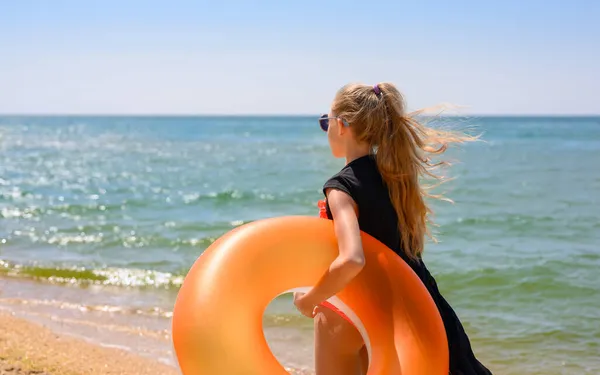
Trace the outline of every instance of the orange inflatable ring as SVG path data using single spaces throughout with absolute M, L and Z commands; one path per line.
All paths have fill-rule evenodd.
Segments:
M 260 220 L 237 227 L 214 242 L 197 260 L 187 275 L 177 297 L 172 316 L 172 335 L 174 348 L 181 372 L 185 375 L 284 375 L 288 373 L 270 351 L 263 332 L 262 319 L 266 307 L 278 295 L 314 285 L 338 255 L 338 249 L 332 221 L 314 217 L 292 216 Z M 370 358 L 368 375 L 448 375 L 449 361 L 447 341 L 443 323 L 436 307 L 426 288 L 408 265 L 387 247 L 366 233 L 361 233 L 367 263 L 362 272 L 342 291 L 329 301 L 351 319 L 365 339 Z

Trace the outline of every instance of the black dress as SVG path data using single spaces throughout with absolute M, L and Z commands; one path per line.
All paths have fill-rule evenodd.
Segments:
M 391 202 L 384 182 L 378 170 L 375 159 L 371 154 L 351 161 L 323 185 L 323 192 L 330 188 L 334 188 L 343 191 L 352 197 L 359 209 L 359 226 L 361 230 L 376 238 L 395 252 L 412 268 L 425 285 L 433 299 L 441 315 L 445 328 L 448 341 L 450 362 L 449 367 L 451 375 L 492 375 L 490 371 L 476 359 L 471 347 L 468 337 L 457 315 L 441 294 L 435 280 L 426 267 L 422 260 L 415 261 L 406 256 L 401 249 L 401 240 L 398 228 L 397 215 Z M 328 218 L 333 219 L 328 203 L 326 209 Z

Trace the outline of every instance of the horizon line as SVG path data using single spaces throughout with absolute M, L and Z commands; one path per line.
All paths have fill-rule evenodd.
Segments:
M 246 114 L 242 113 L 229 114 L 219 113 L 91 113 L 6 113 L 0 112 L 0 117 L 307 117 L 320 116 L 322 113 L 316 112 L 312 114 L 306 113 L 250 113 Z M 600 117 L 600 113 L 595 114 L 591 113 L 563 113 L 559 114 L 547 113 L 528 113 L 524 114 L 512 113 L 503 114 L 488 113 L 481 114 L 473 113 L 471 114 L 438 114 L 429 116 L 450 117 Z

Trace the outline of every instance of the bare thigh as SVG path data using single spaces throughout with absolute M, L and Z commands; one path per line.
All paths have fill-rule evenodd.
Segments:
M 315 332 L 315 355 L 317 375 L 324 374 L 332 375 L 341 374 L 345 375 L 350 374 L 362 374 L 366 373 L 366 364 L 363 363 L 366 356 L 366 351 L 362 337 L 355 327 L 335 312 L 327 308 L 318 306 L 314 320 Z

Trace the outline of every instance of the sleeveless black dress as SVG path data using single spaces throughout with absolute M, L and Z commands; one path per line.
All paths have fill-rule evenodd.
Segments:
M 426 267 L 422 260 L 414 261 L 407 257 L 401 249 L 401 238 L 398 228 L 397 215 L 391 202 L 384 182 L 378 170 L 374 156 L 368 155 L 354 160 L 348 164 L 326 182 L 323 187 L 323 192 L 330 188 L 339 189 L 352 197 L 359 209 L 359 228 L 379 240 L 399 255 L 414 271 L 423 282 L 433 299 L 441 315 L 444 324 L 449 345 L 450 369 L 450 375 L 492 375 L 491 371 L 478 361 L 473 353 L 469 339 L 457 315 L 441 294 L 435 280 Z M 327 217 L 333 219 L 328 203 L 326 207 Z

